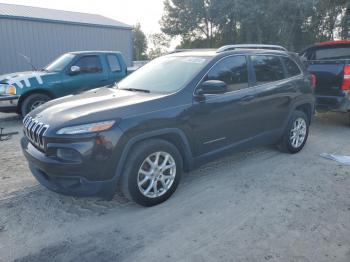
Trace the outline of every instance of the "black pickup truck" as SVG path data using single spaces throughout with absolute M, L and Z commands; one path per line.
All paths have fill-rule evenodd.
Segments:
M 315 76 L 316 85 L 315 92 L 317 109 L 321 111 L 337 111 L 345 113 L 348 113 L 350 122 L 350 41 L 334 41 L 330 42 L 322 42 L 309 47 L 300 54 L 306 60 L 308 71 Z

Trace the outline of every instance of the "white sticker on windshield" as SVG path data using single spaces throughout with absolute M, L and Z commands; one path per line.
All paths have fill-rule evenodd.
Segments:
M 195 57 L 186 57 L 184 60 L 184 62 L 192 63 L 196 63 L 201 64 L 205 62 L 206 60 L 205 58 Z

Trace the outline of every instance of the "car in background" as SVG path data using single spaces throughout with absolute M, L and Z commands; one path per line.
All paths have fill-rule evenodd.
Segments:
M 314 110 L 314 100 L 311 75 L 307 72 L 299 57 L 286 51 L 270 50 L 263 46 L 259 49 L 254 49 L 230 46 L 218 50 L 178 52 L 155 59 L 121 81 L 113 88 L 102 88 L 93 90 L 74 96 L 63 97 L 49 102 L 29 113 L 23 120 L 25 134 L 21 141 L 23 152 L 28 161 L 31 172 L 41 184 L 56 192 L 69 195 L 112 197 L 119 186 L 126 197 L 144 206 L 156 205 L 168 199 L 177 188 L 183 171 L 188 171 L 217 157 L 253 146 L 271 144 L 278 144 L 282 151 L 294 154 L 300 151 L 306 143 Z
M 26 72 L 14 73 L 0 76 L 0 112 L 16 112 L 24 116 L 37 107 L 46 102 L 52 99 L 68 95 L 80 93 L 84 91 L 99 87 L 111 85 L 125 77 L 127 74 L 127 67 L 122 55 L 120 52 L 104 51 L 83 51 L 79 52 L 72 52 L 64 54 L 42 69 Z
M 334 41 L 330 42 L 322 42 L 309 47 L 300 54 L 306 61 L 308 71 L 312 74 L 316 76 L 316 86 L 315 88 L 316 104 L 318 110 L 329 111 L 336 111 L 346 113 L 348 113 L 350 122 L 350 41 Z

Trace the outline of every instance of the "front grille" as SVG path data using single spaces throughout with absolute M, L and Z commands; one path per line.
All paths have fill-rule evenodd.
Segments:
M 34 119 L 28 115 L 23 119 L 24 129 L 24 133 L 33 145 L 43 150 L 45 149 L 44 136 L 49 127 L 49 125 L 45 125 L 45 124 L 40 122 L 36 119 Z

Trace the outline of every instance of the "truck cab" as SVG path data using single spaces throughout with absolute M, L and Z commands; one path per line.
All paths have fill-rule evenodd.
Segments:
M 14 73 L 0 76 L 0 112 L 16 112 L 24 116 L 37 107 L 46 102 L 52 99 L 68 95 L 80 93 L 94 88 L 111 85 L 125 77 L 127 74 L 127 67 L 121 53 L 109 51 L 85 51 L 81 52 L 72 52 L 64 54 L 42 69 L 26 72 Z

